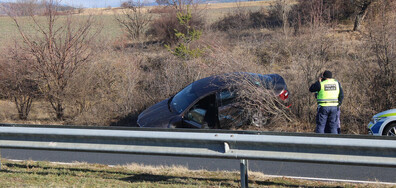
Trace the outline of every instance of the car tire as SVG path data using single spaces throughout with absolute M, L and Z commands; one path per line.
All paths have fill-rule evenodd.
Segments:
M 206 122 L 202 124 L 201 129 L 209 129 L 208 122 L 207 124 Z
M 383 135 L 390 136 L 396 136 L 396 123 L 392 123 L 388 125 L 387 125 L 384 130 L 383 133 Z
M 263 114 L 256 114 L 258 113 L 254 114 L 250 117 L 250 125 L 256 126 L 257 127 L 261 127 L 267 124 L 268 124 L 269 118 L 262 115 Z

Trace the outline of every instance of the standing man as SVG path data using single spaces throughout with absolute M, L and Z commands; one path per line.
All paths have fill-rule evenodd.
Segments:
M 316 96 L 318 105 L 316 120 L 316 124 L 315 133 L 327 133 L 338 134 L 338 123 L 337 117 L 340 115 L 337 115 L 344 96 L 342 88 L 339 82 L 332 78 L 332 72 L 326 70 L 319 79 L 319 80 L 310 86 L 309 91 L 312 92 L 317 92 Z

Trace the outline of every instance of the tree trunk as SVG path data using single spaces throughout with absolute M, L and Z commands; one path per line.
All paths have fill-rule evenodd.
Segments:
M 64 106 L 63 101 L 59 99 L 55 99 L 52 97 L 50 97 L 49 100 L 52 107 L 55 111 L 57 121 L 58 120 L 63 120 L 64 116 Z
M 63 105 L 59 103 L 57 105 L 56 112 L 56 116 L 58 120 L 63 120 L 64 112 Z
M 22 96 L 18 97 L 14 97 L 14 101 L 16 105 L 18 111 L 18 115 L 19 119 L 24 120 L 26 120 L 28 117 L 31 107 L 33 100 L 33 98 L 29 96 Z
M 368 9 L 369 5 L 373 2 L 369 0 L 370 1 L 364 1 L 360 7 L 359 13 L 356 15 L 354 25 L 353 31 L 357 31 L 360 30 L 360 27 L 368 11 Z

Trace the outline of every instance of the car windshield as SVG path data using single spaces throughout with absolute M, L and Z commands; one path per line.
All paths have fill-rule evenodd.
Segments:
M 196 94 L 192 92 L 192 90 L 193 84 L 191 84 L 185 88 L 178 93 L 174 96 L 171 102 L 171 104 L 174 110 L 175 110 L 179 113 L 181 113 L 194 101 L 198 98 Z

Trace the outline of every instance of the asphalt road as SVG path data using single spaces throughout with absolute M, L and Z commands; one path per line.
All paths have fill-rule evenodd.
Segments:
M 164 165 L 168 166 L 175 165 L 182 165 L 195 170 L 201 169 L 212 170 L 235 170 L 239 171 L 240 166 L 240 161 L 231 159 L 192 158 L 184 157 L 154 156 L 141 155 L 123 154 L 100 153 L 78 152 L 50 151 L 32 150 L 6 149 L 0 149 L 1 157 L 9 159 L 43 161 L 66 162 L 73 162 L 77 161 L 81 162 L 96 163 L 111 165 L 134 163 L 149 165 Z M 323 164 L 302 163 L 288 162 L 261 161 L 249 160 L 249 170 L 262 172 L 267 175 L 293 176 L 302 177 L 351 180 L 364 181 L 375 181 L 396 183 L 396 168 L 373 167 Z

